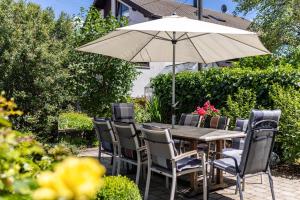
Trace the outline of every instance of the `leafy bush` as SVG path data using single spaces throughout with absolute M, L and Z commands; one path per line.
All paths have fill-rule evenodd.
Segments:
M 300 159 L 300 91 L 294 88 L 290 87 L 282 87 L 278 85 L 274 85 L 270 93 L 271 98 L 274 103 L 274 108 L 281 109 L 282 113 L 280 121 L 280 133 L 277 138 L 278 142 L 282 143 L 283 153 L 284 158 L 289 161 L 294 162 Z
M 108 176 L 104 178 L 104 187 L 100 189 L 100 190 L 97 195 L 97 200 L 142 200 L 138 187 L 135 183 L 126 177 L 118 176 Z
M 134 105 L 135 117 L 135 121 L 138 123 L 142 123 L 151 121 L 151 117 L 150 113 L 146 110 L 145 106 L 140 105 L 135 103 Z
M 194 111 L 197 105 L 201 105 L 208 99 L 218 108 L 226 107 L 227 96 L 235 94 L 239 88 L 246 89 L 251 89 L 256 96 L 256 100 L 257 106 L 268 108 L 272 107 L 272 101 L 270 97 L 269 92 L 273 84 L 276 83 L 282 86 L 292 86 L 299 90 L 300 74 L 299 69 L 293 68 L 289 65 L 283 65 L 276 68 L 258 69 L 242 68 L 244 69 L 236 68 L 210 69 L 198 72 L 181 72 L 176 75 L 176 101 L 180 101 L 177 108 L 177 116 L 178 118 L 180 113 L 186 113 Z M 171 93 L 172 78 L 171 74 L 162 74 L 153 79 L 151 82 L 155 92 L 160 101 L 160 112 L 162 115 L 162 121 L 166 122 L 170 122 L 171 110 Z
M 93 124 L 92 120 L 87 114 L 74 112 L 70 112 L 66 113 L 63 113 L 59 115 L 58 122 L 58 127 L 60 130 L 71 129 L 75 130 L 84 131 L 88 130 L 89 131 L 93 130 Z
M 67 112 L 69 113 L 64 113 L 60 114 L 58 121 L 59 132 L 58 136 L 58 140 L 69 145 L 73 145 L 80 148 L 81 147 L 90 147 L 94 146 L 97 142 L 98 141 L 94 131 L 93 126 L 92 118 L 87 115 L 88 114 L 73 112 Z
M 156 122 L 161 122 L 160 105 L 159 98 L 158 100 L 157 96 L 153 96 L 150 100 L 151 101 L 147 102 L 146 107 L 147 111 L 150 115 L 150 119 L 152 119 L 149 121 Z
M 233 127 L 237 118 L 243 118 L 245 119 L 249 117 L 250 110 L 254 109 L 256 106 L 256 94 L 250 88 L 249 90 L 245 89 L 238 89 L 237 93 L 228 96 L 226 104 L 226 108 L 223 109 L 222 112 L 223 115 L 229 117 L 231 120 L 231 127 Z
M 28 133 L 23 133 L 13 130 L 11 126 L 11 122 L 7 119 L 14 115 L 20 115 L 23 113 L 17 110 L 16 105 L 13 100 L 8 100 L 0 95 L 0 199 L 31 199 L 30 195 L 33 189 L 37 187 L 35 180 L 36 176 L 43 170 L 48 170 L 53 168 L 53 164 L 61 160 L 67 155 L 72 154 L 66 148 L 60 145 L 54 147 L 47 145 L 44 146 L 36 140 L 32 134 Z

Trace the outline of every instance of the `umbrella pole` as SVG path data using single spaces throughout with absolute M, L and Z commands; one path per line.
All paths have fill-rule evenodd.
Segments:
M 176 119 L 175 106 L 176 108 L 175 101 L 175 77 L 176 73 L 175 66 L 175 58 L 176 42 L 177 42 L 176 39 L 176 34 L 177 33 L 173 32 L 173 37 L 172 41 L 173 47 L 173 61 L 172 72 L 173 70 L 172 75 L 172 128 L 174 128 L 175 123 Z

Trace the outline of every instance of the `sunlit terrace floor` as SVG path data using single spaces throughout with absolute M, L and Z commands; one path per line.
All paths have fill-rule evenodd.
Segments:
M 294 176 L 286 176 L 276 171 L 273 171 L 274 186 L 276 198 L 278 200 L 300 200 L 300 174 L 294 174 Z M 265 200 L 272 199 L 271 196 L 268 179 L 265 174 L 263 177 L 263 183 L 261 184 L 260 176 L 255 176 L 246 178 L 246 187 L 244 193 L 244 199 L 249 200 Z M 165 180 L 163 176 L 157 175 L 153 175 L 151 181 L 149 196 L 149 200 L 169 200 L 169 190 L 165 188 Z M 220 190 L 210 193 L 210 200 L 238 200 L 239 196 L 235 194 L 234 176 L 233 177 L 225 173 L 225 182 L 230 186 L 225 189 Z M 188 183 L 184 181 L 179 181 L 177 187 L 177 191 L 175 199 L 184 200 L 182 199 L 191 200 L 202 200 L 202 195 L 195 196 L 192 198 L 187 197 L 190 188 Z M 98 153 L 97 149 L 85 149 L 87 150 L 81 151 L 80 156 L 86 156 L 97 157 Z M 110 174 L 111 172 L 110 157 L 104 157 L 101 162 L 104 164 L 108 171 L 107 173 Z M 124 170 L 121 174 L 133 178 L 134 180 L 135 172 L 129 173 Z M 141 192 L 144 192 L 145 179 L 142 179 L 140 183 Z

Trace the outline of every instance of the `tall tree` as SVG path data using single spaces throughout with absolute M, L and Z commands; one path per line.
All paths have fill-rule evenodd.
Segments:
M 132 82 L 135 78 L 137 74 L 134 65 L 128 62 L 118 59 L 96 54 L 73 51 L 69 58 L 70 62 L 68 68 L 71 74 L 70 85 L 79 104 L 81 109 L 93 116 L 97 116 L 109 115 L 111 112 L 111 103 L 115 102 L 124 101 L 128 94 L 132 86 Z M 126 18 L 122 18 L 119 22 L 115 17 L 108 16 L 104 19 L 96 8 L 91 7 L 84 21 L 82 17 L 77 17 L 75 21 L 76 27 L 74 37 L 74 48 L 92 41 L 106 34 L 127 23 Z M 85 16 L 84 12 L 81 16 Z
M 24 114 L 19 120 L 17 124 L 17 128 L 25 128 L 30 131 L 33 131 L 47 137 L 48 136 L 57 129 L 56 124 L 56 117 L 58 112 L 69 99 L 69 93 L 65 88 L 64 81 L 68 75 L 68 70 L 62 67 L 69 52 L 69 47 L 68 42 L 72 34 L 72 22 L 69 17 L 63 14 L 56 20 L 52 9 L 48 9 L 42 10 L 39 5 L 23 1 L 5 0 L 0 0 L 0 7 L 0 90 L 5 90 L 7 97 L 14 97 Z
M 261 35 L 262 40 L 269 50 L 273 52 L 277 52 L 286 54 L 295 51 L 295 49 L 300 47 L 300 0 L 232 0 L 238 4 L 235 12 L 246 14 L 252 11 L 256 11 L 257 15 L 254 20 L 251 27 L 254 31 L 258 31 Z

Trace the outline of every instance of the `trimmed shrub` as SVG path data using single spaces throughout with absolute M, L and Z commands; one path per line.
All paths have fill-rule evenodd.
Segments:
M 80 146 L 86 146 L 91 147 L 97 142 L 97 138 L 94 131 L 93 126 L 92 118 L 91 118 L 87 115 L 83 113 L 71 112 L 67 113 L 63 113 L 59 116 L 58 123 L 59 131 L 59 135 L 58 139 L 73 145 Z
M 118 176 L 108 176 L 104 178 L 104 187 L 100 189 L 100 190 L 97 195 L 96 199 L 99 200 L 142 200 L 138 187 L 135 183 L 126 177 Z
M 278 85 L 274 85 L 271 90 L 270 93 L 271 98 L 274 104 L 274 108 L 281 109 L 282 113 L 280 121 L 279 136 L 278 134 L 277 140 L 282 146 L 283 152 L 283 156 L 287 161 L 296 162 L 300 159 L 300 92 L 291 87 L 287 87 L 285 88 Z
M 180 113 L 188 113 L 194 111 L 197 105 L 202 105 L 207 99 L 218 108 L 226 107 L 226 103 L 228 95 L 234 95 L 240 88 L 245 89 L 251 89 L 256 96 L 257 106 L 262 107 L 269 108 L 273 107 L 269 92 L 273 84 L 277 83 L 277 84 L 285 87 L 290 86 L 299 89 L 300 75 L 299 69 L 292 68 L 290 65 L 284 65 L 277 68 L 258 69 L 242 68 L 233 68 L 213 69 L 197 72 L 181 72 L 176 75 L 176 101 L 180 101 L 177 107 L 177 116 L 178 118 Z M 159 99 L 160 103 L 160 114 L 161 112 L 163 122 L 170 122 L 171 118 L 171 96 L 172 92 L 171 88 L 172 82 L 172 78 L 171 74 L 162 74 L 153 79 L 151 83 L 156 95 Z
M 87 131 L 85 130 L 91 131 L 93 128 L 93 123 L 91 118 L 85 114 L 84 113 L 70 112 L 68 113 L 63 113 L 59 115 L 58 124 L 58 126 L 60 130 L 71 129 L 81 131 Z
M 249 117 L 250 110 L 256 107 L 256 95 L 253 91 L 253 90 L 242 89 L 238 89 L 237 93 L 228 96 L 226 104 L 226 108 L 222 109 L 222 113 L 223 115 L 228 117 L 231 119 L 230 124 L 231 128 L 235 126 L 235 122 L 237 118 L 241 118 L 245 119 Z

